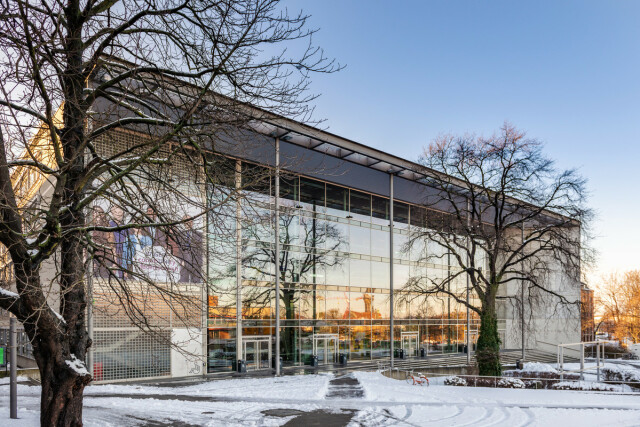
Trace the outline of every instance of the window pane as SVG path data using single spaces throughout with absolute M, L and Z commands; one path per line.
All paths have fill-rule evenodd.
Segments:
M 374 319 L 389 319 L 390 315 L 389 305 L 390 301 L 390 294 L 382 294 L 376 293 L 372 295 L 372 308 L 373 312 L 372 317 Z M 390 327 L 386 326 L 384 327 L 388 329 Z
M 371 229 L 352 225 L 348 228 L 350 229 L 350 234 L 349 238 L 350 244 L 350 251 L 353 253 L 366 254 L 370 254 L 371 234 Z
M 351 351 L 350 358 L 356 360 L 366 360 L 371 358 L 371 325 L 366 325 L 362 326 L 351 326 Z
M 349 259 L 339 258 L 336 257 L 333 263 L 325 266 L 326 282 L 327 285 L 348 286 L 349 282 Z
M 299 223 L 300 221 L 300 217 L 296 215 L 282 214 L 280 216 L 280 230 L 279 239 L 283 249 L 287 250 L 292 245 L 301 245 L 303 240 L 301 236 Z
M 390 289 L 390 280 L 389 263 L 372 261 L 371 266 L 372 275 L 371 286 L 377 288 Z
M 425 228 L 426 226 L 426 218 L 427 210 L 424 208 L 416 206 L 411 206 L 410 213 L 410 219 L 411 225 L 418 227 Z
M 334 320 L 348 319 L 348 310 L 349 298 L 347 292 L 331 291 L 326 291 L 326 319 L 336 319 Z
M 302 292 L 299 303 L 299 307 L 300 319 L 314 319 L 323 318 L 325 309 L 324 296 L 324 291 L 314 290 L 313 289 Z M 318 316 L 322 313 L 322 317 Z
M 350 286 L 370 287 L 371 279 L 371 261 L 351 259 L 350 262 Z
M 409 207 L 406 203 L 398 202 L 394 201 L 394 222 L 404 224 L 408 224 L 409 211 Z
M 389 245 L 389 232 L 387 231 L 372 229 L 371 232 L 371 255 L 376 256 L 382 257 L 389 258 L 390 254 Z
M 393 268 L 394 284 L 394 290 L 402 290 L 406 286 L 409 279 L 409 265 L 394 264 Z
M 371 197 L 369 194 L 363 193 L 357 191 L 351 190 L 350 201 L 350 212 L 356 214 L 368 217 L 371 215 Z
M 328 221 L 326 224 L 326 249 L 334 251 L 341 251 L 345 252 L 349 251 L 349 227 L 347 224 L 339 223 Z
M 375 358 L 390 357 L 390 337 L 389 339 L 390 332 L 388 326 L 372 326 L 372 357 Z
M 297 177 L 287 176 L 281 173 L 280 180 L 280 197 L 283 199 L 295 201 L 299 201 L 299 178 Z
M 249 163 L 242 163 L 242 174 L 241 181 L 243 190 L 265 195 L 270 195 L 270 178 L 273 174 L 272 169 Z
M 344 212 L 348 212 L 348 191 L 346 188 L 337 186 L 330 184 L 326 184 L 326 207 L 332 209 Z
M 397 259 L 408 260 L 409 258 L 409 254 L 410 250 L 409 243 L 409 237 L 403 234 L 394 233 L 394 237 L 393 241 L 394 247 L 394 259 L 399 260 Z
M 309 179 L 305 178 L 300 178 L 300 201 L 307 204 L 316 206 L 320 207 L 324 207 L 325 203 L 325 185 L 323 182 Z
M 389 200 L 385 198 L 373 195 L 372 198 L 372 216 L 375 218 L 389 221 Z M 383 223 L 388 225 L 388 221 Z

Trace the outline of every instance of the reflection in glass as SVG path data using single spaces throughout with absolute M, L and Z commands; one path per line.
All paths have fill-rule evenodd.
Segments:
M 388 259 L 390 255 L 389 246 L 389 232 L 383 230 L 371 229 L 371 255 L 386 258 Z
M 390 276 L 389 263 L 384 262 L 372 261 L 371 264 L 371 287 L 378 288 L 390 289 Z
M 360 227 L 353 225 L 349 226 L 350 232 L 349 238 L 350 246 L 350 252 L 354 253 L 363 254 L 369 255 L 371 250 L 371 229 L 369 228 Z
M 398 226 L 403 229 L 408 224 L 409 214 L 409 205 L 405 203 L 399 202 L 394 200 L 394 226 Z
M 348 319 L 349 317 L 348 307 L 349 305 L 349 297 L 347 292 L 333 291 L 326 291 L 326 312 L 325 319 L 331 319 L 335 320 Z
M 330 221 L 326 223 L 326 249 L 329 250 L 334 251 L 349 252 L 349 225 Z
M 373 195 L 372 198 L 372 222 L 377 224 L 384 225 L 389 225 L 390 215 L 389 217 L 390 210 L 389 199 Z
M 372 357 L 377 358 L 390 357 L 390 330 L 388 326 L 375 326 L 375 324 L 372 328 L 372 333 L 371 337 L 372 345 Z
M 394 264 L 393 272 L 394 282 L 394 289 L 399 290 L 403 289 L 408 284 L 410 276 L 409 271 L 409 266 L 402 264 Z
M 350 195 L 350 212 L 353 219 L 361 221 L 368 222 L 371 220 L 371 195 L 353 190 L 351 190 Z
M 326 183 L 326 205 L 328 214 L 342 217 L 346 217 L 348 210 L 349 192 L 346 188 Z
M 314 210 L 313 206 L 317 212 L 324 212 L 325 200 L 325 186 L 324 182 L 301 177 L 300 182 L 300 199 L 305 209 Z
M 351 345 L 350 358 L 356 360 L 365 360 L 371 358 L 371 325 L 360 325 L 358 326 L 351 326 L 350 343 Z
M 235 368 L 236 352 L 236 332 L 235 328 L 209 328 L 207 335 L 207 372 L 231 371 Z
M 372 315 L 373 319 L 390 319 L 390 298 L 390 294 L 386 293 L 380 294 L 381 293 L 372 294 Z
M 350 292 L 350 318 L 354 320 L 369 320 L 372 318 L 373 310 L 373 302 L 375 298 L 375 294 L 368 292 Z
M 349 260 L 345 258 L 335 257 L 334 258 L 335 261 L 330 264 L 325 266 L 326 282 L 327 285 L 342 286 L 349 286 Z
M 371 282 L 371 261 L 354 259 L 350 259 L 350 286 L 355 286 L 366 287 L 370 286 Z
M 242 222 L 242 310 L 247 334 L 270 335 L 274 333 L 275 274 L 279 274 L 281 281 L 281 349 L 285 364 L 309 363 L 315 335 L 322 333 L 338 334 L 337 346 L 352 359 L 389 357 L 389 325 L 380 324 L 389 320 L 389 263 L 380 259 L 389 259 L 389 199 L 308 178 L 282 174 L 280 195 L 283 208 L 278 219 L 282 250 L 278 255 L 281 269 L 276 273 L 276 256 L 274 245 L 273 182 L 273 170 L 243 163 L 241 212 Z M 466 309 L 448 298 L 404 293 L 403 288 L 410 278 L 417 283 L 426 283 L 427 278 L 443 279 L 449 270 L 427 266 L 425 262 L 447 266 L 447 256 L 440 245 L 419 240 L 408 246 L 407 229 L 423 229 L 427 224 L 427 209 L 395 201 L 394 222 L 398 231 L 394 236 L 394 259 L 405 263 L 394 263 L 394 286 L 397 292 L 395 315 L 400 321 L 396 333 L 397 346 L 401 345 L 400 331 L 418 330 L 421 343 L 432 351 L 459 351 L 465 332 Z M 209 370 L 215 370 L 216 362 L 225 368 L 236 359 L 234 335 L 236 290 L 236 203 L 222 203 L 208 223 L 208 326 L 219 328 L 214 334 L 210 331 L 209 346 L 217 354 L 214 358 L 210 350 Z M 234 183 L 233 179 L 208 189 L 210 205 L 229 196 Z M 466 282 L 460 278 L 450 285 L 457 293 L 466 292 Z M 427 260 L 426 254 L 436 256 Z

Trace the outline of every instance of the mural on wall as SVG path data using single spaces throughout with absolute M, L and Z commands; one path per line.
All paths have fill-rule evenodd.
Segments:
M 171 195 L 165 195 L 163 202 L 145 209 L 125 209 L 117 204 L 106 200 L 99 200 L 93 207 L 92 213 L 94 226 L 101 228 L 93 233 L 93 276 L 105 279 L 114 278 L 170 283 L 202 283 L 202 263 L 204 240 L 202 220 L 193 218 L 200 212 L 195 199 L 192 203 L 180 203 L 172 200 Z

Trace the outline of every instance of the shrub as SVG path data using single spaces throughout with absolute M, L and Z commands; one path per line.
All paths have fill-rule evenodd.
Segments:
M 445 385 L 456 386 L 467 386 L 467 381 L 463 378 L 462 378 L 455 376 L 452 376 L 445 378 L 444 383 Z
M 579 380 L 580 376 L 579 374 L 571 373 L 564 373 L 562 380 L 559 372 L 553 369 L 529 371 L 525 369 L 526 370 L 511 370 L 503 372 L 505 377 L 518 378 L 524 383 L 525 388 L 530 389 L 551 389 L 553 385 L 561 381 L 572 380 Z
M 524 382 L 519 379 L 515 378 L 502 378 L 497 382 L 497 387 L 502 388 L 525 388 L 525 386 Z
M 556 390 L 574 390 L 597 391 L 614 391 L 612 392 L 624 391 L 623 387 L 619 386 L 601 383 L 594 382 L 578 381 L 563 381 L 553 385 L 552 388 Z
M 507 388 L 525 388 L 524 382 L 515 378 L 504 378 L 482 377 L 468 376 L 470 377 L 463 378 L 455 376 L 451 376 L 444 379 L 444 385 L 459 386 L 490 387 Z
M 600 369 L 604 377 L 605 381 L 619 382 L 635 388 L 640 388 L 640 369 L 627 365 L 609 365 Z

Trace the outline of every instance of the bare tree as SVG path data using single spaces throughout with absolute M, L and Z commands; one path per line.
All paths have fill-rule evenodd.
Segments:
M 423 228 L 415 228 L 408 245 L 429 243 L 430 249 L 426 253 L 429 262 L 449 265 L 449 271 L 441 277 L 412 278 L 406 287 L 410 291 L 431 295 L 437 294 L 448 296 L 477 314 L 481 319 L 476 355 L 480 375 L 500 375 L 501 371 L 496 303 L 497 298 L 517 300 L 523 295 L 532 300 L 544 296 L 550 297 L 562 306 L 579 303 L 579 295 L 575 291 L 576 299 L 567 296 L 580 285 L 581 243 L 584 233 L 580 231 L 592 213 L 585 206 L 585 181 L 574 170 L 558 171 L 551 160 L 543 155 L 541 142 L 529 138 L 509 124 L 505 124 L 497 134 L 488 138 L 468 136 L 443 136 L 434 141 L 426 151 L 421 162 L 424 166 L 425 182 L 430 190 L 425 200 L 426 205 L 437 210 L 427 212 Z M 467 299 L 466 284 L 468 279 L 471 295 Z
M 599 329 L 608 332 L 615 336 L 616 339 L 621 341 L 628 339 L 634 342 L 640 342 L 640 270 L 631 270 L 620 274 L 612 274 L 605 278 L 604 283 L 598 290 L 597 306 L 600 313 L 602 327 Z
M 97 264 L 92 264 L 134 324 L 152 326 L 145 312 L 143 290 L 157 281 L 134 265 L 130 248 L 151 237 L 159 243 L 150 247 L 163 247 L 159 261 L 155 249 L 146 255 L 189 275 L 199 269 L 198 261 L 180 254 L 188 245 L 190 222 L 203 218 L 211 209 L 198 195 L 208 183 L 216 183 L 219 169 L 210 153 L 247 138 L 246 123 L 274 113 L 308 120 L 313 96 L 307 93 L 310 72 L 329 72 L 336 69 L 310 41 L 314 31 L 306 29 L 306 15 L 288 15 L 275 0 L 206 1 L 196 0 L 105 0 L 61 1 L 0 0 L 0 79 L 3 83 L 0 105 L 0 244 L 13 270 L 16 292 L 1 291 L 0 306 L 16 316 L 29 336 L 42 379 L 41 425 L 82 425 L 82 391 L 91 378 L 83 362 L 91 343 L 87 333 L 86 312 L 88 300 L 85 271 L 87 255 L 95 255 Z M 176 312 L 189 303 L 176 287 L 155 285 L 154 294 Z M 195 172 L 201 184 L 189 198 L 179 188 L 181 174 Z M 43 278 L 43 265 L 53 264 L 57 273 L 50 283 Z M 48 298 L 52 282 L 59 288 L 59 298 Z M 233 200 L 233 189 L 217 205 Z M 174 208 L 183 205 L 192 206 L 187 210 Z M 295 52 L 289 56 L 283 44 Z M 216 230 L 225 231 L 222 221 Z

